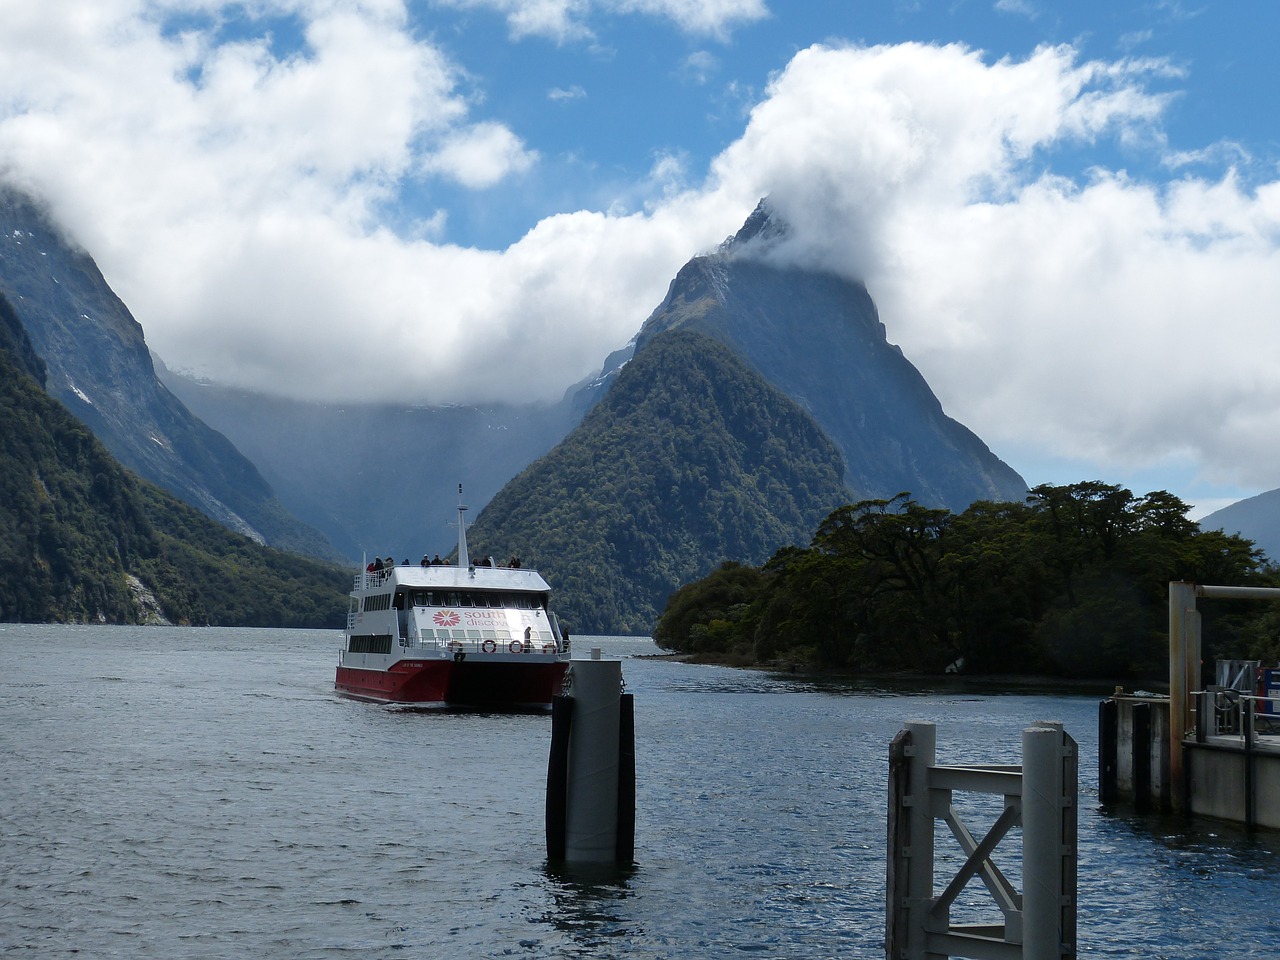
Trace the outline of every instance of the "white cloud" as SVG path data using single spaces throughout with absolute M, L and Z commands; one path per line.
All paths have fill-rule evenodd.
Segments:
M 1034 20 L 1039 16 L 1039 9 L 1029 0 L 996 0 L 994 7 L 998 12 L 1022 16 Z
M 600 15 L 639 14 L 668 20 L 687 33 L 725 39 L 735 26 L 761 20 L 769 15 L 765 0 L 434 0 L 438 5 L 467 9 L 490 9 L 505 17 L 512 37 L 517 39 L 536 36 L 562 43 L 593 38 L 594 33 L 590 26 L 592 18 Z
M 566 102 L 576 100 L 585 99 L 587 95 L 585 89 L 579 85 L 576 84 L 566 88 L 557 87 L 552 89 L 548 92 L 548 99 L 557 102 Z
M 866 50 L 814 48 L 799 54 L 773 84 L 742 137 L 716 161 L 719 181 L 745 195 L 767 187 L 776 205 L 800 226 L 787 255 L 866 279 L 888 328 L 955 416 L 995 447 L 1040 448 L 1058 457 L 1142 467 L 1191 456 L 1212 479 L 1268 487 L 1280 482 L 1280 452 L 1263 439 L 1280 428 L 1280 335 L 1272 320 L 1280 295 L 1280 182 L 1249 190 L 1232 175 L 1216 181 L 1189 178 L 1161 186 L 1098 170 L 1089 183 L 1073 183 L 1047 173 L 1036 158 L 1064 142 L 1088 143 L 1107 132 L 1129 136 L 1158 123 L 1164 101 L 1142 92 L 1140 66 L 1077 63 L 1068 48 L 1046 48 L 1024 61 L 989 64 L 964 49 L 906 45 Z
M 688 55 L 682 65 L 680 72 L 686 79 L 698 85 L 705 85 L 719 68 L 719 60 L 708 51 L 700 50 Z
M 725 38 L 734 26 L 768 18 L 769 12 L 764 0 L 611 0 L 607 5 L 621 12 L 633 12 L 670 18 L 683 30 L 690 33 Z
M 785 255 L 866 280 L 892 338 L 921 369 L 949 411 L 1000 452 L 1010 449 L 1096 463 L 1103 479 L 1119 464 L 1195 463 L 1206 478 L 1263 488 L 1280 483 L 1280 455 L 1266 439 L 1280 431 L 1280 346 L 1273 316 L 1280 299 L 1280 181 L 1253 186 L 1232 174 L 1155 184 L 1099 168 L 1084 182 L 1053 175 L 1054 152 L 1111 137 L 1159 152 L 1166 99 L 1144 91 L 1146 78 L 1171 76 L 1164 60 L 1081 62 L 1068 46 L 995 62 L 961 46 L 814 47 L 800 52 L 771 82 L 740 135 L 702 175 L 677 148 L 657 153 L 642 183 L 620 186 L 618 211 L 574 210 L 546 218 L 505 251 L 472 250 L 441 242 L 448 211 L 425 212 L 411 237 L 378 226 L 377 214 L 427 171 L 480 189 L 527 170 L 538 154 L 497 118 L 477 118 L 459 86 L 461 70 L 408 24 L 399 3 L 261 2 L 303 25 L 306 47 L 283 55 L 260 39 L 215 46 L 212 31 L 162 34 L 156 7 L 116 0 L 28 1 L 7 12 L 0 52 L 0 168 L 46 195 L 144 325 L 150 343 L 168 363 L 233 384 L 316 398 L 439 400 L 553 399 L 637 331 L 684 260 L 730 235 L 764 194 L 797 226 Z M 1231 146 L 1205 144 L 1202 159 Z
M 492 186 L 512 174 L 527 171 L 537 159 L 536 152 L 526 150 L 521 140 L 502 124 L 487 122 L 451 133 L 434 152 L 423 160 L 423 171 L 447 176 L 470 188 L 477 189 Z

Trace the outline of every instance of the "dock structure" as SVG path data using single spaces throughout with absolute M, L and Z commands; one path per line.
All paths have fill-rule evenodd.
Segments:
M 1200 598 L 1280 602 L 1280 588 L 1216 586 L 1177 581 L 1169 584 L 1169 697 L 1118 693 L 1099 705 L 1099 792 L 1101 801 L 1128 800 L 1140 809 L 1175 810 L 1239 823 L 1249 828 L 1280 829 L 1280 670 L 1264 671 L 1253 661 L 1219 661 L 1213 683 L 1205 683 L 1202 674 L 1201 618 L 1196 605 Z
M 938 960 L 953 956 L 989 960 L 1063 960 L 1076 957 L 1077 753 L 1075 741 L 1057 723 L 1043 723 L 1022 731 L 1022 765 L 937 765 L 935 726 L 911 722 L 896 736 L 890 747 L 886 945 L 887 960 Z M 953 794 L 967 792 L 1001 796 L 1003 808 L 980 840 L 966 822 Z M 980 878 L 994 905 L 991 922 L 954 923 L 951 913 L 959 895 L 973 878 Z M 956 873 L 938 892 L 935 829 L 936 821 L 946 822 L 964 859 Z M 1021 892 L 1000 870 L 993 857 L 997 846 L 1017 827 L 1021 827 Z

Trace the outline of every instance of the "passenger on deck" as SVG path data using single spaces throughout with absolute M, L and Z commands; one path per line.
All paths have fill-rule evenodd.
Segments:
M 366 568 L 366 572 L 371 574 L 375 572 L 378 568 L 379 559 L 375 557 L 375 559 L 367 564 Z
M 443 562 L 438 553 L 432 559 L 431 563 L 436 566 L 443 565 Z
M 419 566 L 426 567 L 430 565 L 430 560 L 428 556 L 424 555 Z

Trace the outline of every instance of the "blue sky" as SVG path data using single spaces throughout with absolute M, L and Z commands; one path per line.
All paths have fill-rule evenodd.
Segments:
M 332 401 L 474 402 L 559 396 L 635 333 L 681 264 L 732 234 L 765 194 L 795 230 L 780 258 L 866 281 L 891 338 L 922 371 L 945 407 L 1034 484 L 1098 478 L 1144 491 L 1166 487 L 1205 510 L 1280 484 L 1280 330 L 1280 141 L 1275 104 L 1278 5 L 1166 2 L 645 0 L 8 0 L 0 40 L 0 175 L 42 196 L 69 235 L 91 252 L 168 365 L 239 386 Z
M 501 120 L 544 155 L 536 171 L 502 189 L 502 205 L 485 198 L 450 197 L 450 238 L 469 245 L 506 246 L 543 216 L 579 205 L 601 210 L 644 180 L 659 157 L 677 157 L 690 177 L 701 177 L 711 160 L 741 135 L 747 110 L 762 97 L 769 78 L 803 48 L 826 41 L 872 46 L 912 42 L 961 43 L 995 58 L 1023 58 L 1041 45 L 1072 44 L 1083 59 L 1160 58 L 1180 75 L 1151 78 L 1147 88 L 1172 98 L 1161 124 L 1170 150 L 1194 153 L 1213 145 L 1247 141 L 1269 178 L 1280 153 L 1280 131 L 1259 114 L 1259 91 L 1276 90 L 1280 69 L 1264 47 L 1280 17 L 1267 3 L 1225 4 L 1071 2 L 1048 3 L 959 0 L 955 2 L 802 2 L 772 3 L 764 17 L 727 23 L 723 38 L 684 31 L 670 20 L 633 14 L 601 13 L 582 22 L 593 37 L 560 42 L 549 33 L 515 38 L 497 6 L 482 4 L 432 28 L 442 47 L 469 70 L 478 113 Z M 1102 137 L 1080 149 L 1060 151 L 1044 163 L 1076 177 L 1097 164 L 1167 180 L 1160 154 Z M 1221 170 L 1223 155 L 1207 163 Z

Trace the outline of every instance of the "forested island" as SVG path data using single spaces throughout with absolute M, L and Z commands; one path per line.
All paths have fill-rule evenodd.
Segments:
M 960 513 L 922 507 L 906 494 L 839 507 L 819 525 L 808 548 L 784 547 L 759 568 L 731 562 L 671 594 L 653 635 L 664 650 L 737 665 L 771 665 L 847 674 L 960 671 L 979 674 L 1038 674 L 1076 678 L 1142 679 L 1163 676 L 1167 669 L 1168 582 L 1178 580 L 1227 585 L 1277 586 L 1280 573 L 1246 538 L 1198 528 L 1182 500 L 1164 490 L 1137 496 L 1120 486 L 1091 481 L 1033 488 L 1024 503 L 979 501 Z M 1274 663 L 1280 652 L 1280 616 L 1273 604 L 1204 603 L 1205 663 L 1217 657 L 1249 657 Z

